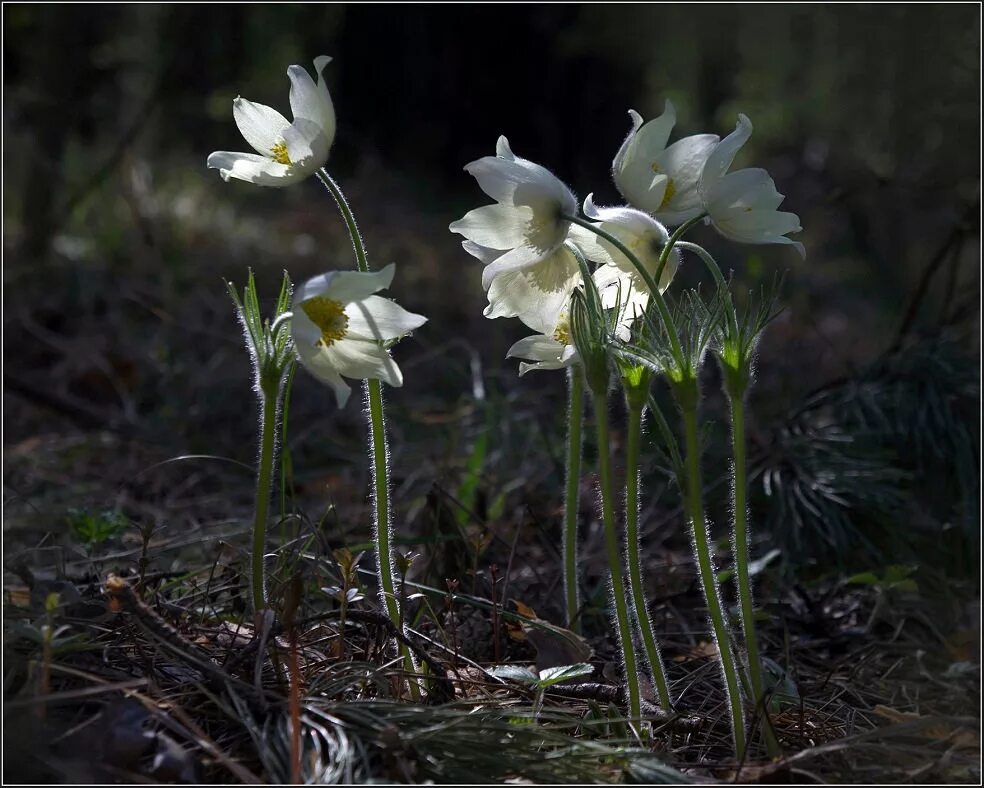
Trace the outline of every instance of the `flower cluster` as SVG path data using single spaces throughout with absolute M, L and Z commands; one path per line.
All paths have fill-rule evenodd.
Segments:
M 777 210 L 783 199 L 765 169 L 729 170 L 736 155 L 752 134 L 750 120 L 741 114 L 735 131 L 723 139 L 713 134 L 692 135 L 667 145 L 677 118 L 674 107 L 668 100 L 663 114 L 647 123 L 631 109 L 632 128 L 611 164 L 614 183 L 628 204 L 615 207 L 597 207 L 589 194 L 582 209 L 589 222 L 577 221 L 578 202 L 569 188 L 546 168 L 515 155 L 505 137 L 499 137 L 495 156 L 485 156 L 464 167 L 496 203 L 475 209 L 451 224 L 449 230 L 464 236 L 463 249 L 484 264 L 482 283 L 489 297 L 485 317 L 516 317 L 538 333 L 515 344 L 507 355 L 528 360 L 520 365 L 520 375 L 531 369 L 555 369 L 572 365 L 579 360 L 568 328 L 571 296 L 584 282 L 578 256 L 598 264 L 591 276 L 606 309 L 616 309 L 616 334 L 627 334 L 648 306 L 652 276 L 661 292 L 668 288 L 679 266 L 679 252 L 672 248 L 669 229 L 703 219 L 727 239 L 748 244 L 791 244 L 803 255 L 803 245 L 786 236 L 801 229 L 797 215 Z

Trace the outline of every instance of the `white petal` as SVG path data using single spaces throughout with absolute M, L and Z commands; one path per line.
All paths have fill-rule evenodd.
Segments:
M 649 212 L 653 212 L 659 208 L 664 198 L 668 178 L 655 173 L 652 167 L 658 156 L 665 148 L 676 119 L 675 109 L 668 99 L 663 114 L 657 118 L 641 125 L 627 139 L 613 164 L 613 178 L 619 190 L 630 203 Z
M 658 158 L 655 164 L 668 175 L 672 183 L 672 194 L 668 200 L 664 198 L 665 204 L 658 207 L 654 212 L 658 218 L 667 224 L 676 225 L 699 214 L 701 206 L 698 188 L 702 171 L 707 159 L 713 151 L 719 140 L 718 136 L 709 134 L 686 137 L 669 146 Z
M 797 232 L 801 230 L 799 217 L 793 213 L 770 210 L 757 210 L 737 208 L 723 214 L 720 219 L 712 217 L 714 223 L 727 228 L 729 237 L 748 243 L 765 242 L 779 242 L 770 239 L 792 232 Z
M 235 122 L 246 141 L 259 153 L 269 156 L 273 156 L 273 146 L 282 141 L 283 133 L 290 125 L 286 118 L 273 108 L 238 97 L 234 101 L 233 109 Z
M 322 295 L 345 304 L 361 300 L 378 291 L 389 287 L 395 273 L 395 264 L 391 263 L 378 271 L 367 272 L 349 271 L 332 271 L 310 279 L 295 290 L 293 301 L 296 306 L 313 297 Z
M 701 177 L 700 189 L 703 194 L 721 179 L 729 169 L 737 153 L 750 137 L 753 129 L 750 121 L 745 115 L 740 114 L 735 131 L 722 140 L 707 158 Z
M 632 123 L 632 127 L 630 131 L 623 141 L 623 142 L 613 161 L 612 170 L 613 174 L 617 172 L 621 167 L 630 144 L 634 139 L 636 133 L 643 123 L 641 115 L 633 109 L 629 109 L 628 112 Z
M 529 359 L 535 363 L 520 363 L 520 377 L 529 371 L 540 369 L 559 369 L 572 364 L 576 361 L 576 349 L 572 346 L 563 345 L 551 337 L 536 335 L 521 340 L 514 344 L 507 353 L 507 357 L 515 357 Z
M 572 213 L 576 210 L 576 201 L 573 195 L 559 179 L 543 167 L 518 157 L 511 159 L 487 156 L 465 165 L 465 170 L 475 177 L 483 191 L 499 203 L 510 205 L 527 205 L 538 207 L 544 204 L 554 204 L 561 211 Z
M 321 129 L 316 123 L 305 119 L 298 119 L 284 131 L 284 139 L 293 168 L 300 170 L 302 175 L 309 175 L 324 165 L 328 158 L 329 146 L 328 141 Z
M 345 309 L 349 322 L 346 336 L 355 339 L 391 340 L 407 334 L 423 325 L 428 319 L 420 315 L 411 313 L 389 299 L 371 295 L 361 300 L 348 304 Z
M 496 148 L 496 153 L 497 157 L 513 161 L 517 158 L 510 148 L 508 140 L 504 135 L 500 135 L 497 141 Z
M 448 227 L 451 232 L 457 233 L 478 244 L 493 249 L 511 249 L 524 243 L 528 229 L 534 217 L 533 211 L 528 207 L 497 204 L 474 209 Z
M 295 349 L 302 365 L 315 377 L 333 389 L 335 394 L 338 407 L 343 409 L 352 390 L 344 381 L 338 371 L 333 365 L 329 357 L 325 355 L 322 348 L 311 343 L 302 344 L 295 341 Z M 297 319 L 298 316 L 296 312 L 291 322 Z
M 502 273 L 494 278 L 489 289 L 489 304 L 484 313 L 489 318 L 519 316 L 524 323 L 539 332 L 552 331 L 560 314 L 568 310 L 572 292 L 580 281 L 580 270 L 576 260 L 570 251 L 562 247 L 558 251 L 530 268 Z
M 705 203 L 708 211 L 712 214 L 736 207 L 765 210 L 773 210 L 781 204 L 783 197 L 776 189 L 774 182 L 766 170 L 759 168 L 750 168 L 727 174 L 714 185 L 705 195 Z
M 546 255 L 541 251 L 524 245 L 511 250 L 487 265 L 483 270 L 482 285 L 487 291 L 495 277 L 505 272 L 517 270 L 530 267 L 543 259 Z
M 222 151 L 216 151 L 209 155 L 206 167 L 219 169 L 223 180 L 237 179 L 264 186 L 283 187 L 297 180 L 301 175 L 290 167 L 278 163 L 269 158 L 256 154 Z
M 504 250 L 495 249 L 482 246 L 469 240 L 464 240 L 462 244 L 463 249 L 469 254 L 484 263 L 488 264 L 504 254 Z
M 290 103 L 294 119 L 306 119 L 316 124 L 322 132 L 330 149 L 335 136 L 336 122 L 333 104 L 322 76 L 321 71 L 330 59 L 326 56 L 321 56 L 315 59 L 315 66 L 318 77 L 317 85 L 304 67 L 296 65 L 289 66 L 287 73 L 291 83 L 290 94 Z
M 346 338 L 333 343 L 322 352 L 330 364 L 343 376 L 355 379 L 378 379 L 395 387 L 402 387 L 403 380 L 402 373 L 387 351 L 374 342 L 350 339 Z

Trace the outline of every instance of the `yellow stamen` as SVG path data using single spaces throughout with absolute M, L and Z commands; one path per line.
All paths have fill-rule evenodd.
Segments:
M 666 187 L 663 199 L 658 210 L 661 211 L 665 209 L 674 196 L 676 190 L 674 182 L 672 178 L 668 178 Z
M 344 310 L 344 304 L 323 296 L 316 296 L 303 302 L 301 307 L 310 320 L 321 330 L 322 334 L 316 344 L 326 348 L 346 336 L 349 320 Z
M 559 315 L 557 324 L 552 334 L 552 338 L 559 343 L 566 346 L 571 344 L 569 324 L 569 320 L 566 314 Z
M 289 156 L 287 146 L 285 142 L 277 142 L 272 148 L 272 158 L 278 163 L 289 166 L 293 164 Z

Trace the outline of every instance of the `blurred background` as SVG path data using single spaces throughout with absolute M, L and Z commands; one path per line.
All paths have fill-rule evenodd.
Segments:
M 805 262 L 787 247 L 739 247 L 700 227 L 695 234 L 734 275 L 738 293 L 760 288 L 785 271 L 784 312 L 764 336 L 752 406 L 755 516 L 764 524 L 760 553 L 778 544 L 784 566 L 814 571 L 931 563 L 958 576 L 976 573 L 978 553 L 980 72 L 979 7 L 966 5 L 547 5 L 445 6 L 4 5 L 4 377 L 5 541 L 31 547 L 59 544 L 66 520 L 106 510 L 158 528 L 160 557 L 179 564 L 207 546 L 237 541 L 249 516 L 252 480 L 257 430 L 249 367 L 224 279 L 242 286 L 251 267 L 269 305 L 285 269 L 296 282 L 327 269 L 354 267 L 350 246 L 334 205 L 315 179 L 281 191 L 221 180 L 204 162 L 213 150 L 246 150 L 230 111 L 237 95 L 288 111 L 286 66 L 332 55 L 325 75 L 338 113 L 338 135 L 327 166 L 349 196 L 375 265 L 399 263 L 390 295 L 431 321 L 394 351 L 407 385 L 388 391 L 400 525 L 413 545 L 461 537 L 505 561 L 515 528 L 525 528 L 548 557 L 559 533 L 565 388 L 560 374 L 534 373 L 520 380 L 504 351 L 526 332 L 517 321 L 483 319 L 480 268 L 446 226 L 487 199 L 462 168 L 507 134 L 516 153 L 550 168 L 579 194 L 608 205 L 619 200 L 608 171 L 635 109 L 649 120 L 672 98 L 680 118 L 673 137 L 702 132 L 728 134 L 743 111 L 756 128 L 737 165 L 767 167 L 804 228 Z M 329 392 L 299 370 L 290 404 L 284 508 L 333 544 L 366 538 L 364 426 L 358 395 L 339 413 Z M 648 538 L 667 549 L 688 547 L 657 446 L 647 447 Z M 727 522 L 727 421 L 713 364 L 707 364 L 708 468 L 717 522 Z M 689 265 L 680 286 L 697 285 L 701 271 Z M 133 535 L 122 535 L 120 556 L 133 555 Z M 592 492 L 585 483 L 585 517 L 593 516 Z

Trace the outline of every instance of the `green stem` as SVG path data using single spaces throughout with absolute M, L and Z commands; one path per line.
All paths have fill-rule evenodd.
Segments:
M 615 236 L 591 222 L 575 216 L 564 215 L 562 218 L 592 232 L 610 243 L 629 260 L 645 283 L 656 305 L 661 320 L 669 340 L 674 361 L 682 371 L 685 367 L 685 360 L 679 338 L 676 333 L 670 312 L 656 281 L 637 257 Z M 668 250 L 672 248 L 669 243 L 665 246 L 662 254 L 669 255 Z
M 620 559 L 619 541 L 616 531 L 613 501 L 613 476 L 611 464 L 608 422 L 608 399 L 606 391 L 592 391 L 596 428 L 598 465 L 606 543 L 619 637 L 622 648 L 628 693 L 629 717 L 635 723 L 641 718 L 641 698 L 638 672 L 622 576 L 623 570 Z
M 661 704 L 665 710 L 672 706 L 664 665 L 655 636 L 645 597 L 641 571 L 639 521 L 639 493 L 640 481 L 639 462 L 645 394 L 639 403 L 638 398 L 627 395 L 628 423 L 626 473 L 626 539 L 629 582 L 636 617 Z
M 376 379 L 367 379 L 365 383 L 366 399 L 368 404 L 371 447 L 374 515 L 373 536 L 377 554 L 377 572 L 385 608 L 394 626 L 405 631 L 394 587 L 393 559 L 390 542 L 391 530 L 391 514 L 389 496 L 388 452 L 381 382 Z M 369 267 L 365 247 L 354 216 L 341 189 L 325 169 L 318 170 L 318 177 L 334 198 L 349 232 L 359 271 L 368 273 Z M 419 672 L 410 651 L 404 644 L 399 645 L 406 671 L 411 674 Z M 419 698 L 419 688 L 416 681 L 412 679 L 409 683 L 414 698 Z
M 702 214 L 687 221 L 680 225 L 670 236 L 667 242 L 661 251 L 656 271 L 654 277 L 655 282 L 661 281 L 662 275 L 672 250 L 677 243 L 688 230 L 703 220 L 706 214 Z
M 261 392 L 261 442 L 253 527 L 252 564 L 251 586 L 254 612 L 258 613 L 266 607 L 265 559 L 266 527 L 268 518 L 276 443 L 277 411 L 278 392 Z
M 769 756 L 774 757 L 779 754 L 779 747 L 767 714 L 755 622 L 749 563 L 748 525 L 747 518 L 747 490 L 745 422 L 744 402 L 742 396 L 732 396 L 731 401 L 734 466 L 734 541 L 736 573 L 744 637 L 747 654 L 748 668 L 756 710 L 763 715 L 763 731 Z
M 732 650 L 730 636 L 720 601 L 711 554 L 703 505 L 697 413 L 698 390 L 696 380 L 677 384 L 685 427 L 686 460 L 688 481 L 687 505 L 701 582 L 725 678 L 726 689 L 731 712 L 732 724 L 736 753 L 739 759 L 744 758 L 745 744 L 745 732 L 741 698 L 736 667 Z
M 566 472 L 564 540 L 564 581 L 567 610 L 567 626 L 575 632 L 580 632 L 580 622 L 578 618 L 580 607 L 577 564 L 579 493 L 581 472 L 584 376 L 580 367 L 576 365 L 568 370 L 569 403 Z

